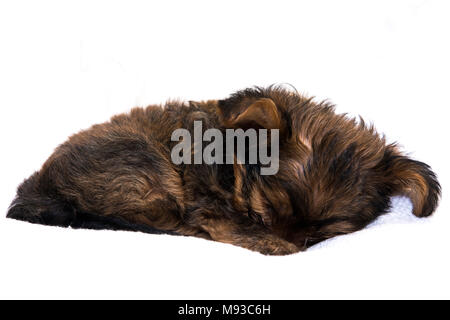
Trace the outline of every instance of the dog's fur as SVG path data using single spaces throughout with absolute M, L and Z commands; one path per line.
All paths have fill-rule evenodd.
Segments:
M 390 197 L 394 195 L 407 195 L 412 201 L 414 214 L 419 217 L 429 216 L 436 208 L 440 194 L 440 186 L 435 175 L 426 164 L 411 159 L 402 154 L 394 144 L 386 145 L 385 140 L 361 119 L 355 120 L 335 113 L 332 105 L 326 102 L 319 103 L 279 87 L 272 86 L 268 88 L 254 88 L 241 91 L 224 100 L 185 103 L 169 101 L 164 107 L 155 105 L 144 108 L 134 108 L 130 113 L 114 116 L 109 122 L 94 126 L 71 137 L 54 152 L 39 171 L 21 184 L 8 213 L 8 217 L 42 224 L 81 228 L 136 230 L 154 233 L 166 233 L 201 237 L 240 246 L 266 254 L 281 255 L 297 252 L 328 238 L 360 230 L 389 209 Z M 173 165 L 169 154 L 176 143 L 171 141 L 171 133 L 178 128 L 185 128 L 192 131 L 194 120 L 202 120 L 204 130 L 211 128 L 255 128 L 280 129 L 280 167 L 277 175 L 259 175 L 259 165 L 221 164 Z

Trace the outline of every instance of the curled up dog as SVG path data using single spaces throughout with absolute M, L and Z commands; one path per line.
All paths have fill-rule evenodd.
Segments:
M 168 102 L 163 106 L 156 105 L 133 109 L 128 113 L 115 116 L 108 122 L 94 126 L 73 136 L 59 146 L 39 170 L 21 184 L 7 214 L 11 218 L 42 224 L 78 228 L 126 230 L 194 236 L 236 245 L 265 254 L 280 255 L 295 253 L 326 239 L 360 230 L 389 209 L 391 195 L 406 195 L 412 200 L 414 216 L 423 217 L 431 215 L 436 208 L 440 195 L 440 186 L 429 166 L 404 155 L 395 144 L 388 144 L 374 129 L 363 121 L 336 114 L 332 105 L 326 102 L 321 103 L 278 86 L 240 90 L 226 99 L 195 102 Z

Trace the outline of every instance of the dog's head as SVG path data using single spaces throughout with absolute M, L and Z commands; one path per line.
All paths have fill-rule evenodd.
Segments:
M 303 172 L 312 151 L 312 146 L 305 128 L 301 128 L 301 110 L 312 107 L 311 99 L 281 87 L 272 86 L 267 88 L 253 88 L 237 92 L 227 99 L 218 101 L 218 112 L 220 121 L 225 128 L 257 129 L 279 129 L 279 153 L 278 157 L 279 165 L 278 171 L 272 175 L 261 175 L 258 169 L 264 164 L 258 163 L 257 165 L 239 164 L 234 165 L 235 180 L 234 191 L 236 205 L 247 210 L 253 217 L 276 231 L 283 232 L 287 230 L 285 225 L 294 225 L 307 215 L 303 214 L 305 198 L 307 192 L 303 183 Z M 270 138 L 267 144 L 271 144 Z
M 386 147 L 385 140 L 377 134 L 373 126 L 367 126 L 362 119 L 358 120 L 334 113 L 334 106 L 326 101 L 318 103 L 295 92 L 278 87 L 245 89 L 218 103 L 219 117 L 225 127 L 279 129 L 279 171 L 272 175 L 261 175 L 257 169 L 261 164 L 254 166 L 234 164 L 235 180 L 234 193 L 237 204 L 281 236 L 301 246 L 307 246 L 335 235 L 351 232 L 361 228 L 369 222 L 372 213 L 385 211 L 385 196 L 377 190 L 383 190 L 384 175 L 374 176 L 382 168 Z

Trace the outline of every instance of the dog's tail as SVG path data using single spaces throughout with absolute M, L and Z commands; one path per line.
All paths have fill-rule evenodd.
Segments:
M 387 176 L 393 186 L 393 193 L 396 194 L 408 196 L 411 200 L 413 204 L 413 214 L 419 217 L 425 217 L 431 215 L 435 210 L 438 204 L 441 192 L 441 187 L 437 179 L 436 175 L 427 164 L 414 160 L 404 156 L 392 156 L 388 170 L 392 173 Z

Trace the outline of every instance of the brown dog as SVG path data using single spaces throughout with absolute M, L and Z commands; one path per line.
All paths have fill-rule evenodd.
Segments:
M 427 165 L 404 156 L 394 145 L 386 145 L 385 140 L 376 133 L 372 126 L 334 113 L 333 106 L 325 102 L 317 103 L 298 94 L 274 86 L 267 88 L 245 89 L 224 100 L 186 103 L 168 102 L 164 107 L 154 106 L 133 109 L 130 113 L 116 116 L 106 123 L 94 126 L 71 137 L 55 151 L 38 172 L 22 183 L 8 213 L 8 217 L 42 224 L 81 228 L 136 230 L 154 233 L 166 233 L 201 237 L 240 246 L 266 254 L 282 255 L 297 252 L 325 239 L 361 229 L 388 210 L 391 196 L 401 194 L 411 198 L 415 215 L 419 217 L 429 216 L 436 208 L 440 194 L 440 186 L 435 175 Z M 274 175 L 260 175 L 259 164 L 187 164 L 175 165 L 171 160 L 171 150 L 177 144 L 170 138 L 175 129 L 184 128 L 192 131 L 194 121 L 201 121 L 204 129 L 217 128 L 223 132 L 228 128 L 279 129 L 279 171 Z

